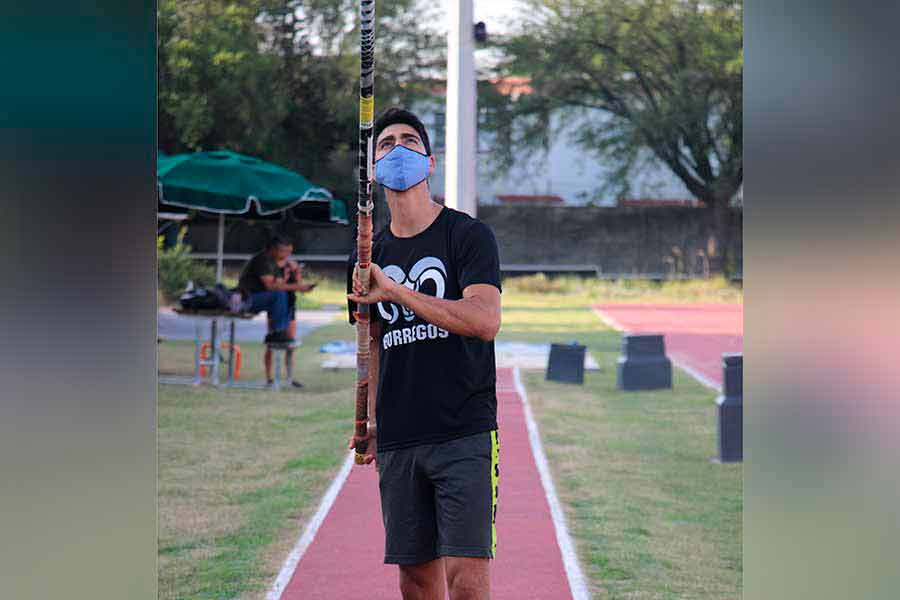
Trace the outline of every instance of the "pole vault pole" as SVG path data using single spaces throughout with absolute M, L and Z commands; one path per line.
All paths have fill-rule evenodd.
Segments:
M 358 271 L 363 296 L 368 293 L 372 250 L 373 214 L 374 206 L 372 195 L 374 164 L 373 137 L 374 115 L 374 55 L 375 35 L 374 31 L 375 9 L 375 0 L 360 0 L 360 55 L 359 145 L 358 158 L 358 231 L 357 235 Z M 368 401 L 370 330 L 370 305 L 360 304 L 356 313 L 357 345 L 357 380 L 355 414 L 355 464 L 363 464 L 368 444 L 365 439 L 368 431 Z

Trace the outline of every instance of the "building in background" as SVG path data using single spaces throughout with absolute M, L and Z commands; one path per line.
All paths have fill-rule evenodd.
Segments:
M 574 122 L 559 130 L 561 115 L 555 113 L 551 118 L 551 130 L 559 132 L 549 140 L 547 155 L 543 157 L 526 157 L 507 173 L 498 176 L 492 169 L 490 163 L 492 137 L 479 130 L 478 137 L 477 185 L 479 205 L 489 205 L 522 203 L 531 204 L 617 206 L 621 200 L 612 192 L 604 190 L 612 175 L 613 168 L 573 142 L 579 124 Z M 682 182 L 660 162 L 650 158 L 630 177 L 628 198 L 675 203 L 681 206 L 692 197 Z M 437 160 L 436 170 L 430 181 L 432 195 L 441 202 L 444 195 L 445 142 L 444 86 L 438 85 L 434 87 L 435 101 L 415 107 L 431 135 L 432 148 Z M 532 91 L 525 78 L 507 78 L 494 82 L 496 89 L 504 95 L 528 94 Z

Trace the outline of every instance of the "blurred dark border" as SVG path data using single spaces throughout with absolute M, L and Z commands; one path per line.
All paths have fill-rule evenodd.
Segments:
M 155 311 L 156 307 L 155 214 L 156 83 L 155 78 L 156 3 L 146 2 L 6 3 L 0 11 L 0 60 L 3 76 L 0 110 L 0 176 L 3 199 L 3 232 L 0 238 L 3 259 L 2 340 L 0 347 L 0 509 L 0 598 L 156 599 Z
M 0 103 L 0 180 L 2 184 L 3 343 L 0 358 L 0 532 L 0 578 L 3 598 L 139 599 L 156 597 L 155 306 L 155 3 L 75 3 L 4 5 L 0 20 L 4 80 Z M 900 270 L 897 145 L 900 80 L 896 66 L 900 6 L 879 2 L 754 2 L 746 5 L 745 52 L 745 284 L 746 300 L 745 599 L 895 598 L 899 587 L 900 423 L 897 296 Z
M 745 374 L 745 428 L 744 599 L 896 599 L 900 576 L 896 559 L 900 546 L 900 392 L 900 357 L 897 350 L 900 327 L 897 296 L 900 291 L 900 162 L 897 151 L 900 128 L 900 74 L 897 69 L 899 4 L 891 2 L 781 2 L 753 0 L 745 10 Z

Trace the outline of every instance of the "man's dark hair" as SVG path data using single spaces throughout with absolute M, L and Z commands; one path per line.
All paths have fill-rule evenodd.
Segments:
M 287 237 L 281 234 L 274 234 L 269 240 L 266 246 L 266 250 L 270 250 L 279 246 L 293 246 L 293 242 Z
M 431 155 L 430 141 L 424 125 L 418 117 L 410 111 L 396 107 L 391 107 L 381 114 L 374 125 L 374 140 L 376 143 L 381 132 L 390 125 L 397 124 L 405 124 L 415 129 L 420 136 L 424 145 L 427 155 Z

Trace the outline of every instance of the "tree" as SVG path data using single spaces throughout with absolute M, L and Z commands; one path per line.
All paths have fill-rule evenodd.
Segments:
M 517 32 L 497 44 L 505 57 L 498 67 L 496 76 L 528 76 L 533 92 L 514 99 L 486 92 L 481 96 L 488 111 L 487 126 L 505 138 L 506 144 L 498 144 L 497 164 L 502 168 L 521 155 L 524 147 L 536 147 L 545 142 L 550 132 L 550 114 L 558 111 L 580 122 L 576 143 L 617 166 L 613 182 L 624 190 L 628 175 L 646 150 L 669 168 L 714 215 L 712 236 L 717 250 L 711 260 L 714 269 L 722 271 L 729 242 L 728 206 L 742 184 L 742 2 L 713 0 L 528 0 Z
M 266 0 L 259 20 L 265 28 L 266 49 L 279 56 L 280 64 L 278 80 L 289 109 L 281 122 L 280 153 L 297 158 L 301 172 L 318 177 L 317 181 L 347 198 L 355 198 L 356 184 L 355 177 L 356 143 L 358 136 L 358 96 L 359 60 L 358 0 Z M 376 104 L 381 107 L 397 104 L 406 105 L 431 96 L 426 84 L 435 71 L 442 73 L 444 62 L 444 42 L 428 25 L 434 21 L 434 8 L 430 3 L 413 0 L 395 0 L 377 5 L 376 52 Z M 310 145 L 309 140 L 319 140 L 317 145 Z
M 158 127 L 160 148 L 167 153 L 222 149 L 251 154 L 298 171 L 346 200 L 355 199 L 356 149 L 358 134 L 358 2 L 354 0 L 160 0 L 158 6 Z M 397 0 L 379 4 L 376 46 L 376 103 L 380 108 L 431 96 L 426 82 L 443 73 L 444 41 L 428 25 L 434 22 L 432 3 L 419 0 Z
M 158 47 L 159 138 L 162 149 L 169 152 L 224 148 L 248 154 L 261 154 L 270 143 L 274 128 L 285 111 L 285 103 L 279 95 L 270 93 L 276 82 L 277 58 L 259 51 L 259 26 L 255 22 L 256 10 L 251 5 L 209 0 L 182 2 L 175 0 L 161 0 L 158 9 L 159 34 Z

